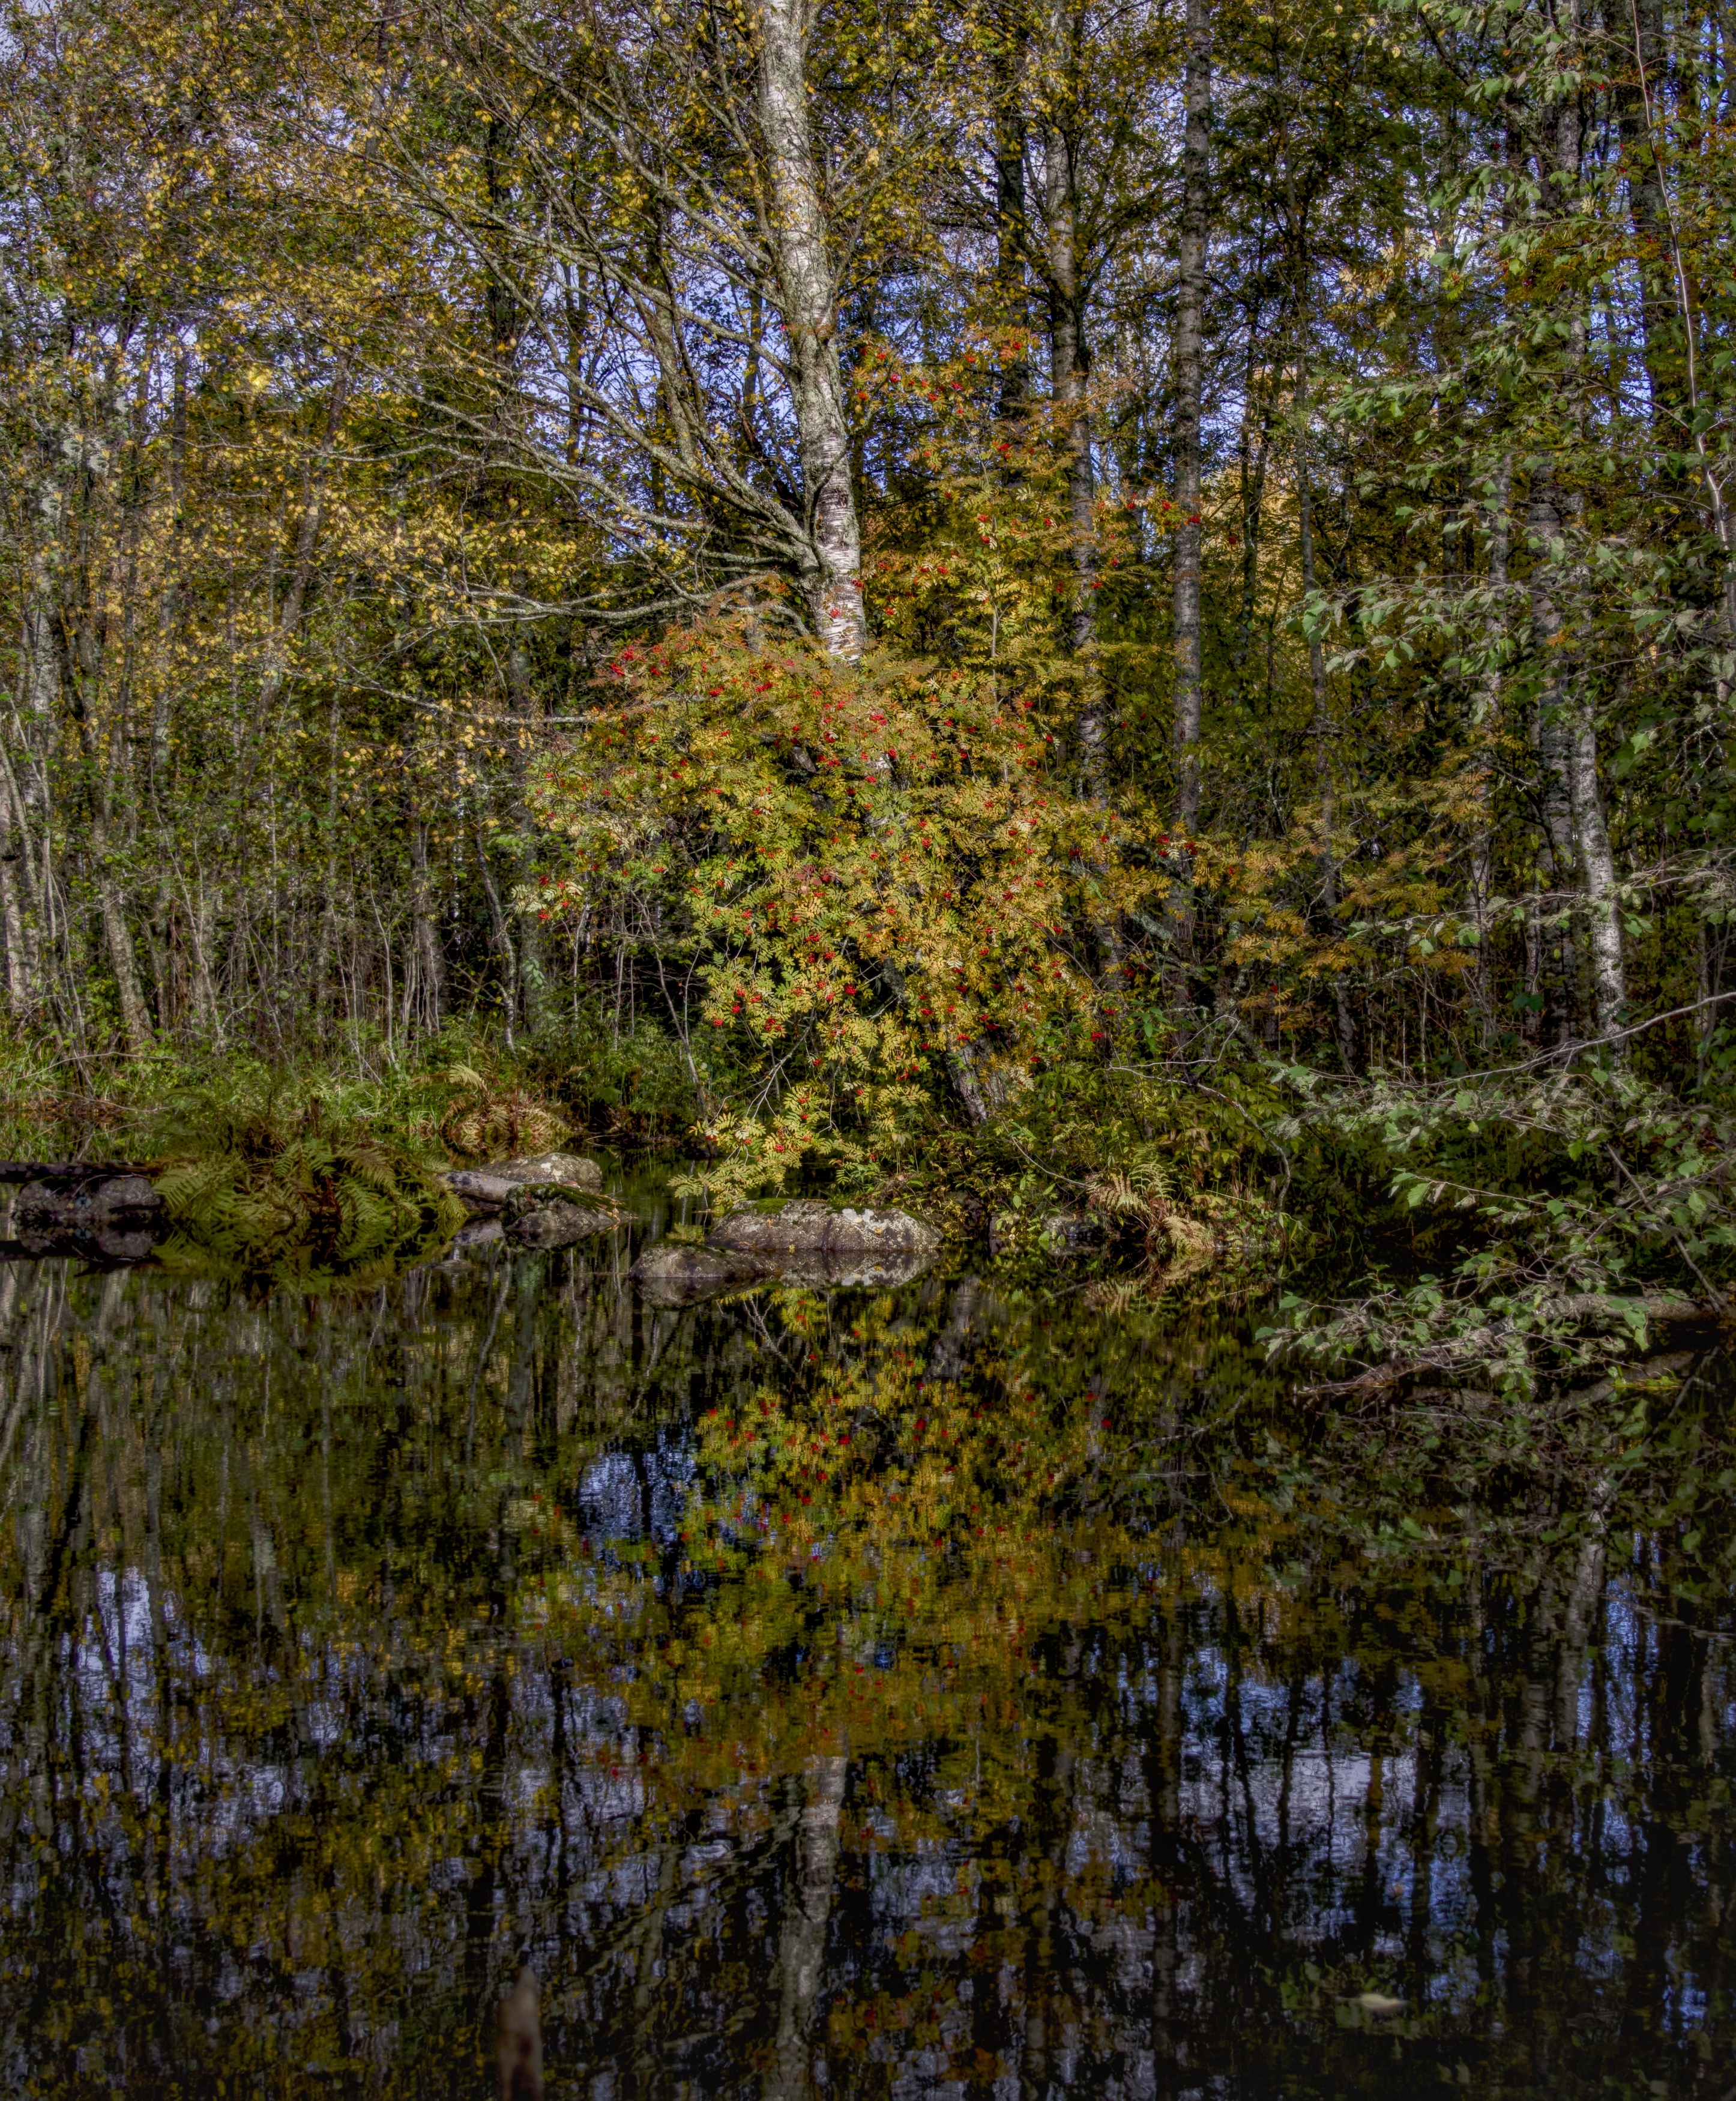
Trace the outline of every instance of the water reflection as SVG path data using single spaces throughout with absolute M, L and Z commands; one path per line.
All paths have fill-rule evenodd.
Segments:
M 1413 1493 L 1392 1428 L 1305 1426 L 1229 1320 L 1154 1311 L 1102 1325 L 1071 1301 L 940 1272 L 893 1291 L 773 1288 L 687 1307 L 647 1303 L 629 1237 L 528 1257 L 484 1241 L 353 1302 L 45 1262 L 0 1270 L 6 1487 L 0 2079 L 19 2093 L 481 2093 L 486 2013 L 525 1947 L 544 1978 L 551 2093 L 590 2096 L 1392 2094 L 1448 2084 L 1482 2093 L 1721 2094 L 1730 2088 L 1732 1612 L 1721 1564 L 1722 1406 L 1704 1384 L 1671 1403 L 1672 1446 L 1649 1474 L 1507 1464 L 1477 1500 L 1421 1467 Z M 1691 1463 L 1700 1506 L 1668 1508 Z

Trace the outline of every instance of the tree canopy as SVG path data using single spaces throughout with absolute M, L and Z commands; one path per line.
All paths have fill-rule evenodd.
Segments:
M 727 1186 L 774 1188 L 806 1162 L 868 1184 L 944 1125 L 987 1126 L 1062 1071 L 1261 1069 L 1385 1086 L 1584 1066 L 1716 1106 L 1723 1085 L 1736 544 L 1730 511 L 1729 33 L 1722 12 L 1405 1 L 1376 7 L 758 5 L 447 0 L 413 13 L 63 0 L 8 14 L 3 262 L 8 690 L 0 798 L 0 946 L 14 1042 L 51 1046 L 97 1086 L 107 1058 L 219 1050 L 390 1063 L 458 1016 L 533 1036 L 607 1020 L 674 1046 Z

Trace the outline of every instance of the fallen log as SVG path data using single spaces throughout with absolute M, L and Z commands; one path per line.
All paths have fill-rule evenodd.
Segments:
M 36 1162 L 0 1161 L 0 1183 L 39 1181 L 80 1181 L 127 1176 L 148 1176 L 152 1170 L 144 1164 L 82 1161 L 78 1161 Z

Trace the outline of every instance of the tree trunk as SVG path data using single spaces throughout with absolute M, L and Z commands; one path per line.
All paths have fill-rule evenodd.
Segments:
M 422 1026 L 429 1033 L 438 1032 L 443 1020 L 445 1004 L 445 963 L 431 901 L 426 825 L 418 814 L 413 812 L 409 829 L 412 865 L 411 908 L 413 949 L 422 989 L 419 1006 Z M 410 1018 L 407 1003 L 406 1022 Z
M 1589 705 L 1582 702 L 1574 724 L 1570 755 L 1570 803 L 1589 917 L 1588 944 L 1594 1023 L 1597 1037 L 1610 1038 L 1621 1025 L 1626 1002 L 1625 976 L 1616 896 L 1616 874 L 1597 775 L 1596 726 Z
M 1307 635 L 1312 697 L 1312 731 L 1317 785 L 1320 803 L 1322 908 L 1329 925 L 1335 925 L 1338 901 L 1334 838 L 1335 812 L 1332 728 L 1323 650 L 1317 625 L 1310 621 Z M 1317 580 L 1313 526 L 1309 421 L 1311 408 L 1305 343 L 1304 354 L 1299 361 L 1296 387 L 1297 445 L 1296 463 L 1300 547 L 1305 601 L 1314 597 Z M 1341 973 L 1334 972 L 1332 985 L 1336 1043 L 1346 1073 L 1354 1072 L 1356 1061 L 1355 1029 L 1348 989 Z
M 1559 900 L 1544 929 L 1544 995 L 1553 1012 L 1559 1042 L 1575 1041 L 1578 969 L 1570 896 L 1582 891 L 1588 909 L 1592 1015 L 1596 1034 L 1607 1035 L 1617 1026 L 1625 1001 L 1624 974 L 1615 901 L 1615 875 L 1596 766 L 1596 732 L 1589 696 L 1573 671 L 1571 639 L 1566 630 L 1557 597 L 1564 525 L 1562 504 L 1549 463 L 1535 462 L 1527 519 L 1534 562 L 1530 591 L 1534 647 L 1549 671 L 1536 703 L 1535 729 L 1548 880 Z
M 514 1022 L 519 1010 L 519 971 L 510 920 L 490 864 L 482 825 L 479 820 L 475 829 L 478 864 L 501 968 L 501 997 L 508 1048 L 514 1043 Z
M 1197 827 L 1201 793 L 1198 748 L 1201 727 L 1201 431 L 1204 383 L 1204 313 L 1205 294 L 1209 168 L 1208 111 L 1212 86 L 1208 0 L 1186 0 L 1186 118 L 1182 154 L 1177 313 L 1173 352 L 1177 507 L 1173 590 L 1174 683 L 1174 736 L 1178 768 L 1177 826 L 1185 837 Z
M 513 710 L 521 726 L 515 735 L 511 754 L 512 816 L 517 845 L 517 865 L 512 916 L 516 922 L 519 991 L 524 1023 L 533 1035 L 540 1032 L 546 1018 L 549 1002 L 541 925 L 534 905 L 523 900 L 522 894 L 534 878 L 534 835 L 527 794 L 533 740 L 542 714 L 532 678 L 529 657 L 522 628 L 514 632 L 507 659 L 507 677 Z M 518 586 L 521 598 L 528 593 L 528 579 L 520 578 Z
M 1026 298 L 1026 213 L 1025 176 L 1026 131 L 1022 98 L 1024 64 L 1024 26 L 1018 0 L 1005 0 L 996 23 L 992 72 L 994 85 L 996 258 L 995 279 L 997 321 L 1018 331 L 1023 342 L 1030 320 Z M 997 411 L 1001 420 L 1017 420 L 1027 412 L 1030 385 L 1029 364 L 1023 349 L 1003 362 Z
M 860 531 L 850 474 L 849 431 L 836 334 L 836 292 L 811 132 L 805 63 L 808 15 L 803 0 L 762 0 L 758 85 L 759 116 L 771 176 L 771 240 L 793 370 L 795 402 L 811 560 L 806 583 L 814 628 L 829 654 L 852 661 L 859 656 L 867 640 L 860 575 Z
M 151 1041 L 151 1023 L 139 980 L 136 955 L 109 847 L 109 799 L 102 758 L 82 682 L 82 673 L 100 661 L 100 645 L 92 646 L 90 635 L 70 633 L 55 582 L 65 498 L 52 467 L 46 467 L 40 484 L 35 507 L 39 530 L 24 617 L 22 681 L 28 715 L 46 726 L 52 719 L 56 701 L 64 699 L 85 770 L 90 862 L 127 1050 L 141 1055 Z
M 0 745 L 0 938 L 4 943 L 7 1009 L 15 1020 L 23 1017 L 33 997 L 38 975 L 33 928 L 27 928 L 26 905 L 29 890 L 29 838 L 9 756 Z
M 0 796 L 0 941 L 4 944 L 7 1008 L 15 1020 L 23 1017 L 29 1003 L 30 975 L 28 968 L 23 915 L 14 865 L 21 851 L 12 844 L 8 798 Z
M 151 1024 L 139 978 L 136 954 L 121 893 L 111 865 L 106 815 L 99 806 L 93 806 L 91 823 L 91 852 L 106 944 L 115 982 L 124 1037 L 130 1055 L 140 1056 L 149 1048 L 152 1034 Z
M 43 995 L 44 985 L 42 943 L 46 924 L 38 881 L 32 864 L 32 843 L 29 824 L 29 807 L 5 743 L 0 740 L 0 901 L 6 935 L 8 1003 L 15 1014 Z
M 1259 590 L 1259 554 L 1262 528 L 1263 503 L 1270 458 L 1273 418 L 1270 393 L 1259 371 L 1262 347 L 1257 325 L 1257 316 L 1250 315 L 1243 374 L 1243 408 L 1238 434 L 1239 495 L 1243 544 L 1241 551 L 1241 595 L 1233 661 L 1238 686 L 1247 691 Z
M 1107 716 L 1106 692 L 1096 655 L 1094 512 L 1094 476 L 1088 393 L 1089 353 L 1084 339 L 1071 144 L 1058 127 L 1050 130 L 1046 146 L 1045 214 L 1048 235 L 1051 348 L 1051 394 L 1058 430 L 1067 449 L 1073 588 L 1067 639 L 1082 669 L 1078 728 L 1085 794 L 1101 808 L 1107 801 Z
M 1639 249 L 1644 353 L 1655 432 L 1672 452 L 1686 440 L 1702 486 L 1707 525 L 1721 551 L 1721 644 L 1713 655 L 1712 675 L 1721 714 L 1728 714 L 1736 688 L 1736 522 L 1729 502 L 1728 453 L 1721 449 L 1716 464 L 1705 440 L 1712 419 L 1703 415 L 1699 380 L 1698 325 L 1679 228 L 1660 160 L 1659 94 L 1664 75 L 1664 24 L 1659 0 L 1627 0 L 1626 17 L 1611 20 L 1621 0 L 1610 0 L 1610 33 L 1615 47 L 1631 50 L 1636 70 L 1631 82 L 1617 86 L 1617 108 L 1624 158 L 1630 169 L 1629 201 Z M 1663 349 L 1679 327 L 1681 351 L 1680 370 L 1666 364 Z
M 53 626 L 55 558 L 63 504 L 60 489 L 46 447 L 32 507 L 33 532 L 20 635 L 20 763 L 15 769 L 11 754 L 0 750 L 7 776 L 3 789 L 11 805 L 18 870 L 24 878 L 24 909 L 18 912 L 18 949 L 15 958 L 11 908 L 7 924 L 9 998 L 16 1011 L 21 978 L 28 996 L 42 997 L 53 966 L 47 755 L 60 684 Z M 31 881 L 32 819 L 41 827 L 42 851 L 38 880 Z M 27 914 L 31 889 L 37 892 L 33 926 Z
M 1544 931 L 1544 997 L 1553 1005 L 1558 1042 L 1566 1046 L 1576 1038 L 1579 968 L 1576 892 L 1588 906 L 1592 1015 L 1596 1035 L 1607 1035 L 1617 1024 L 1626 999 L 1619 930 L 1615 914 L 1615 874 L 1596 764 L 1596 735 L 1592 701 L 1562 608 L 1569 528 L 1580 515 L 1580 498 L 1560 487 L 1553 457 L 1533 458 L 1527 520 L 1532 565 L 1530 583 L 1532 645 L 1544 675 L 1535 714 L 1546 856 L 1551 886 L 1563 896 Z M 1557 89 L 1557 100 L 1538 113 L 1532 137 L 1539 177 L 1536 206 L 1560 224 L 1579 210 L 1584 174 L 1584 119 L 1578 97 Z M 1566 344 L 1560 383 L 1566 415 L 1584 432 L 1586 318 L 1579 294 L 1567 294 L 1561 310 Z
M 181 593 L 186 486 L 188 356 L 185 345 L 176 343 L 172 364 L 170 465 L 170 534 L 158 621 L 159 643 L 166 660 L 170 660 L 182 612 Z M 158 681 L 152 703 L 149 754 L 149 788 L 160 817 L 169 784 L 173 681 L 164 676 Z
M 289 673 L 289 650 L 302 621 L 312 584 L 328 477 L 344 414 L 350 378 L 347 357 L 340 354 L 334 368 L 325 433 L 310 470 L 287 590 L 267 643 L 259 703 L 261 716 L 267 715 L 280 698 Z
M 1283 148 L 1283 178 L 1288 216 L 1293 322 L 1296 334 L 1295 462 L 1301 562 L 1305 609 L 1315 594 L 1318 582 L 1314 531 L 1311 465 L 1311 272 L 1305 218 L 1299 204 L 1288 139 Z M 1329 928 L 1335 927 L 1338 905 L 1335 840 L 1335 785 L 1332 751 L 1335 732 L 1331 720 L 1323 648 L 1316 622 L 1305 609 L 1311 693 L 1311 730 L 1320 812 L 1322 910 Z M 1356 1039 L 1348 989 L 1341 973 L 1333 973 L 1335 1034 L 1340 1058 L 1347 1073 L 1355 1071 Z
M 1654 428 L 1672 448 L 1679 444 L 1682 390 L 1679 375 L 1669 372 L 1667 363 L 1676 307 L 1671 243 L 1661 170 L 1654 150 L 1642 77 L 1655 81 L 1662 73 L 1662 27 L 1658 0 L 1606 0 L 1604 25 L 1609 46 L 1623 57 L 1612 69 L 1611 91 L 1619 126 L 1630 215 L 1637 243 L 1642 345 Z M 1630 73 L 1627 54 L 1632 53 L 1637 73 Z
M 1489 525 L 1488 582 L 1498 608 L 1488 638 L 1490 660 L 1480 682 L 1471 723 L 1476 828 L 1470 845 L 1468 914 L 1478 935 L 1475 980 L 1482 1038 L 1486 1046 L 1493 1040 L 1494 1022 L 1491 954 L 1491 906 L 1494 889 L 1493 752 L 1500 726 L 1503 657 L 1506 636 L 1504 595 L 1508 588 L 1510 547 L 1511 457 L 1504 454 L 1496 469 Z

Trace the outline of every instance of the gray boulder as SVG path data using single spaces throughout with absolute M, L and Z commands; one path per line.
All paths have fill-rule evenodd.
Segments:
M 599 1163 L 584 1157 L 556 1152 L 495 1162 L 480 1168 L 452 1170 L 444 1177 L 448 1187 L 466 1201 L 478 1208 L 493 1209 L 503 1206 L 514 1190 L 525 1184 L 550 1184 L 586 1193 L 599 1193 L 603 1188 L 603 1171 Z
M 872 1260 L 932 1256 L 940 1247 L 940 1234 L 931 1225 L 899 1210 L 837 1205 L 818 1200 L 797 1199 L 770 1210 L 743 1210 L 719 1221 L 707 1236 L 710 1246 L 723 1252 L 772 1258 L 791 1256 L 828 1258 L 828 1267 L 841 1258 L 856 1257 Z

